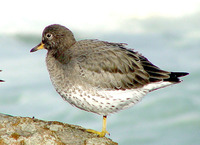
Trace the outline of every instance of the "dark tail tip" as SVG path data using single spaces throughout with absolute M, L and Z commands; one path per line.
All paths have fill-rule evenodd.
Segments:
M 179 76 L 180 77 L 182 77 L 190 74 L 186 72 L 171 72 L 170 77 L 170 78 L 163 80 L 165 81 L 176 82 L 180 82 Z
M 177 77 L 182 77 L 190 74 L 186 72 L 171 72 L 171 75 L 175 75 Z

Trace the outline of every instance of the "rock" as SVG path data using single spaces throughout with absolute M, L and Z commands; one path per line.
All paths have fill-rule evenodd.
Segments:
M 110 139 L 105 137 L 101 138 L 94 134 L 87 132 L 86 129 L 79 126 L 73 125 L 68 124 L 55 121 L 47 121 L 39 120 L 34 118 L 26 117 L 15 117 L 3 114 L 0 114 L 0 145 L 118 145 Z

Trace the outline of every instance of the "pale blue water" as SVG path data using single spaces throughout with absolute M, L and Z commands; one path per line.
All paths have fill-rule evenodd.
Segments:
M 122 145 L 200 145 L 200 47 L 199 37 L 188 39 L 180 37 L 173 37 L 175 34 L 165 35 L 169 33 L 160 33 L 130 34 L 117 32 L 115 33 L 109 33 L 105 34 L 99 33 L 99 35 L 94 34 L 90 37 L 115 42 L 124 42 L 130 44 L 127 46 L 140 52 L 156 65 L 168 71 L 185 71 L 191 74 L 184 78 L 181 84 L 158 90 L 149 94 L 138 104 L 131 108 L 112 115 L 108 117 L 108 125 L 107 130 L 111 133 L 110 138 Z M 63 101 L 61 97 L 57 94 L 51 84 L 45 64 L 45 59 L 46 51 L 42 50 L 35 53 L 29 53 L 30 49 L 40 42 L 40 35 L 6 35 L 0 34 L 0 69 L 4 70 L 0 74 L 0 79 L 4 79 L 6 82 L 0 84 L 0 112 L 16 116 L 26 116 L 30 117 L 34 116 L 37 118 L 45 120 L 55 120 L 82 126 L 86 128 L 101 130 L 102 117 L 92 113 L 85 112 L 74 107 Z

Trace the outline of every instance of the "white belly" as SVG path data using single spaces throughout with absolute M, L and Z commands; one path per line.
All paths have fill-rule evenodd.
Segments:
M 57 88 L 56 89 L 61 96 L 62 96 L 64 100 L 77 107 L 81 109 L 89 112 L 93 112 L 102 115 L 107 115 L 130 107 L 141 101 L 144 96 L 149 92 L 158 88 L 161 88 L 173 84 L 169 82 L 158 82 L 153 84 L 149 84 L 141 88 L 136 89 L 118 90 L 112 90 L 84 89 L 80 86 L 76 87 L 70 87 L 69 89 L 65 89 L 64 91 Z

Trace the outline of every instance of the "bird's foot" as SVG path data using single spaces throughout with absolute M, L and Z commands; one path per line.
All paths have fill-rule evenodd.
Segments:
M 106 134 L 110 135 L 110 133 L 109 132 L 105 130 L 106 131 L 101 131 L 101 132 L 90 129 L 85 130 L 90 133 L 92 133 L 96 134 L 100 137 L 104 137 Z

